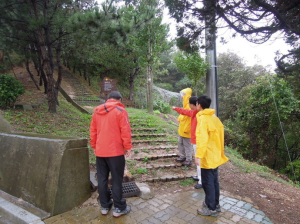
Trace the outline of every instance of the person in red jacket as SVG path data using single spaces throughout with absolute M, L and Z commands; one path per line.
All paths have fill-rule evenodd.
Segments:
M 122 184 L 125 166 L 125 159 L 124 154 L 127 158 L 130 154 L 130 151 L 132 147 L 131 138 L 131 129 L 127 112 L 123 104 L 121 103 L 122 97 L 120 93 L 116 91 L 112 91 L 109 95 L 107 101 L 103 104 L 96 107 L 91 121 L 90 130 L 90 144 L 93 149 L 96 156 L 96 160 L 98 184 L 98 189 L 101 207 L 101 214 L 106 216 L 114 203 L 113 217 L 118 217 L 130 212 L 131 206 L 127 205 L 126 201 L 122 196 Z M 112 191 L 113 203 L 111 199 L 108 185 L 109 172 L 111 172 L 112 178 Z
M 185 115 L 191 117 L 191 139 L 190 141 L 193 146 L 194 152 L 196 155 L 196 138 L 195 131 L 196 133 L 197 122 L 196 115 L 198 112 L 196 105 L 197 101 L 197 97 L 195 96 L 193 96 L 189 98 L 189 106 L 191 109 L 192 110 L 188 110 L 177 107 L 173 107 L 171 108 L 180 114 Z M 194 181 L 195 180 L 199 182 L 194 186 L 195 189 L 199 189 L 202 188 L 201 174 L 201 170 L 200 166 L 197 166 L 197 176 L 193 177 Z

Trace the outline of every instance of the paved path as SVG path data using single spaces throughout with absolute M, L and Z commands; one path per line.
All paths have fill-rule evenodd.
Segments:
M 153 199 L 145 200 L 136 197 L 128 198 L 127 201 L 132 209 L 129 214 L 116 218 L 112 217 L 112 209 L 106 217 L 100 214 L 100 206 L 95 204 L 81 208 L 77 208 L 63 214 L 52 217 L 43 221 L 47 224 L 75 224 L 79 223 L 86 224 L 104 223 L 123 224 L 136 224 L 134 223 L 148 224 L 152 223 L 157 224 L 163 223 L 170 224 L 182 224 L 186 223 L 197 224 L 222 223 L 235 224 L 233 223 L 244 224 L 252 224 L 261 223 L 268 224 L 272 223 L 268 217 L 261 211 L 254 208 L 252 204 L 221 195 L 220 204 L 222 207 L 222 211 L 217 218 L 201 216 L 197 214 L 197 209 L 202 207 L 202 202 L 205 196 L 203 190 L 193 190 L 185 192 L 155 196 Z

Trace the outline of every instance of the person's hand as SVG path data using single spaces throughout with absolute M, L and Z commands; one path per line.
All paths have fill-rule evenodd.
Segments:
M 173 106 L 170 108 L 173 110 L 175 110 L 175 107 Z
M 195 157 L 195 164 L 198 166 L 200 166 L 200 160 L 202 159 L 198 158 Z
M 124 154 L 127 159 L 129 157 L 131 153 L 131 150 L 126 150 L 124 147 Z

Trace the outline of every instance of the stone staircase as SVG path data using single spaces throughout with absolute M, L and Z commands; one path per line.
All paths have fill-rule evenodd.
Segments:
M 79 80 L 76 75 L 73 74 L 66 69 L 64 68 L 62 72 L 63 80 L 66 85 L 64 86 L 63 87 L 67 94 L 78 104 L 82 106 L 96 106 L 102 103 L 104 103 L 104 100 L 94 94 L 85 86 Z
M 144 119 L 140 118 L 135 118 L 129 112 L 129 117 L 132 129 L 132 140 L 133 146 L 130 159 L 126 162 L 128 170 L 137 182 L 162 182 L 186 179 L 196 175 L 196 165 L 194 164 L 188 167 L 182 166 L 182 164 L 175 161 L 178 157 L 177 136 L 173 133 L 171 136 L 165 129 L 157 128 L 155 124 L 151 124 L 147 118 Z

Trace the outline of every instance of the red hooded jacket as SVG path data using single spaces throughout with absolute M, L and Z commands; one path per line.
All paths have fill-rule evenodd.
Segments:
M 132 147 L 131 140 L 131 130 L 127 111 L 125 109 L 124 105 L 120 103 L 113 99 L 109 99 L 103 104 L 96 107 L 93 115 L 90 127 L 90 143 L 97 157 L 113 157 L 117 156 L 124 155 L 124 148 L 129 151 Z
M 191 117 L 191 138 L 190 142 L 193 144 L 196 144 L 196 136 L 195 134 L 197 125 L 197 121 L 196 114 L 199 112 L 196 110 L 188 110 L 176 107 L 175 106 L 175 111 L 176 111 L 180 114 L 185 115 Z

